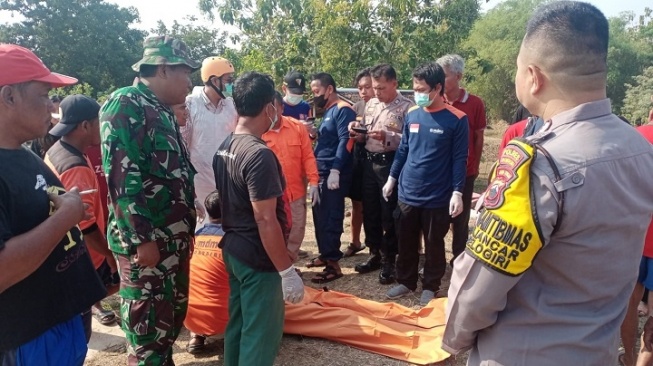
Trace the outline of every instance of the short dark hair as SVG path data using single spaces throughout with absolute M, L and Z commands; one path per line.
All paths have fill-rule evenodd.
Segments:
M 50 101 L 53 103 L 59 103 L 61 102 L 63 98 L 59 95 L 55 94 L 50 96 Z
M 256 72 L 248 72 L 235 79 L 233 90 L 233 98 L 237 111 L 240 116 L 254 117 L 260 114 L 267 104 L 273 103 L 275 91 L 274 81 L 269 75 Z
M 210 193 L 206 198 L 204 204 L 208 215 L 210 219 L 222 219 L 221 208 L 221 202 L 219 193 L 217 190 Z
M 274 98 L 274 100 L 280 104 L 283 104 L 283 96 L 280 91 L 275 91 Z
M 382 77 L 389 81 L 396 80 L 397 76 L 395 69 L 391 65 L 387 64 L 380 64 L 373 67 L 370 71 L 371 75 L 373 79 L 378 79 Z
M 354 87 L 358 87 L 360 80 L 366 77 L 371 77 L 371 73 L 370 72 L 371 68 L 369 67 L 367 67 L 358 72 L 354 80 Z
M 322 73 L 317 73 L 312 75 L 311 78 L 312 81 L 319 81 L 321 85 L 322 86 L 326 88 L 330 85 L 333 87 L 335 93 L 337 91 L 336 88 L 336 83 L 334 79 L 331 75 L 327 73 L 321 72 Z
M 434 89 L 439 83 L 441 86 L 440 96 L 444 94 L 445 74 L 443 69 L 440 65 L 435 62 L 431 62 L 420 65 L 413 72 L 413 77 L 419 80 L 424 80 L 430 87 Z
M 577 1 L 555 1 L 539 7 L 527 24 L 524 44 L 532 40 L 540 44 L 546 44 L 550 47 L 555 47 L 556 53 L 562 57 L 570 55 L 581 57 L 585 60 L 594 62 L 584 62 L 581 66 L 576 62 L 559 62 L 561 68 L 603 68 L 603 70 L 583 70 L 583 73 L 590 73 L 607 70 L 607 60 L 609 36 L 609 23 L 603 13 L 593 5 Z

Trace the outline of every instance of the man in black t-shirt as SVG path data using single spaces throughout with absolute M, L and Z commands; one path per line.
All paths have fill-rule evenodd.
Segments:
M 223 249 L 224 262 L 229 275 L 230 292 L 229 307 L 229 321 L 225 335 L 225 366 L 252 365 L 263 366 L 272 365 L 280 347 L 284 318 L 284 300 L 293 303 L 301 302 L 304 294 L 303 282 L 296 272 L 286 247 L 289 230 L 286 208 L 283 193 L 285 186 L 280 164 L 274 154 L 260 137 L 275 126 L 278 114 L 274 105 L 274 83 L 268 75 L 250 72 L 237 79 L 234 86 L 233 98 L 240 117 L 235 132 L 224 141 L 214 157 L 213 164 L 217 189 L 222 199 L 223 227 L 225 234 L 219 246 Z
M 76 83 L 76 79 L 53 73 L 30 50 L 14 45 L 2 44 L 0 50 L 0 147 L 0 366 L 23 365 L 82 365 L 87 349 L 81 313 L 106 295 L 106 291 L 96 274 L 77 224 L 84 219 L 84 208 L 78 191 L 75 187 L 66 193 L 61 183 L 40 158 L 21 145 L 26 142 L 46 135 L 50 122 L 53 105 L 47 94 L 53 88 Z

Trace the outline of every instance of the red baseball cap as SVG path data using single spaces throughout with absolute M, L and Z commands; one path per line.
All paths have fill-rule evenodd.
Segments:
M 23 47 L 12 44 L 0 44 L 0 86 L 16 84 L 31 81 L 38 81 L 50 84 L 54 88 L 76 84 L 79 81 L 75 78 L 51 72 L 39 58 L 31 51 Z

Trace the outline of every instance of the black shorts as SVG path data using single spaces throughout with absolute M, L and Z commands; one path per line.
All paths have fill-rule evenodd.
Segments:
M 363 189 L 363 168 L 362 163 L 363 155 L 365 152 L 364 146 L 361 144 L 355 143 L 352 153 L 353 162 L 352 175 L 351 185 L 347 196 L 353 201 L 362 201 Z

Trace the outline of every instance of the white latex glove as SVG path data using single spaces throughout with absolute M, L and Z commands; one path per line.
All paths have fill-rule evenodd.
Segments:
M 396 179 L 390 176 L 389 176 L 387 181 L 384 186 L 383 185 L 382 192 L 383 197 L 387 202 L 393 191 L 396 184 Z
M 462 193 L 460 192 L 454 191 L 451 198 L 449 208 L 450 215 L 454 218 L 460 214 L 463 210 Z
M 339 171 L 335 169 L 331 169 L 327 181 L 327 188 L 331 190 L 335 190 L 340 188 L 339 183 Z
M 311 200 L 312 204 L 311 204 L 313 207 L 319 204 L 320 200 L 319 194 L 319 190 L 317 185 L 313 185 L 309 186 L 309 196 Z
M 198 220 L 199 223 L 203 223 L 205 219 L 206 215 L 206 212 L 204 206 L 198 201 L 200 200 L 195 200 L 194 202 L 196 210 L 196 212 Z
M 304 285 L 302 280 L 297 273 L 294 267 L 292 264 L 289 268 L 283 271 L 279 272 L 282 281 L 282 285 L 283 299 L 288 302 L 294 304 L 301 302 L 304 296 Z

